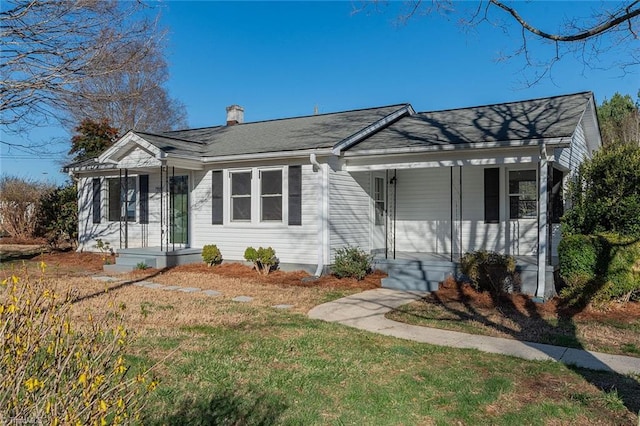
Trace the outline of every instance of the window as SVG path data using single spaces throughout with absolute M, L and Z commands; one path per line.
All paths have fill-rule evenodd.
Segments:
M 251 171 L 246 172 L 234 172 L 230 174 L 231 180 L 231 221 L 251 221 Z
M 212 171 L 212 224 L 215 225 L 223 224 L 223 171 Z
M 373 194 L 374 206 L 375 226 L 384 225 L 385 216 L 385 179 L 381 177 L 374 177 L 374 189 Z
M 261 191 L 260 195 L 261 201 L 261 221 L 282 221 L 282 170 L 262 170 L 260 174 L 260 185 Z
M 301 225 L 302 213 L 301 196 L 302 198 L 302 181 L 301 166 L 289 166 L 288 173 L 288 225 Z
M 484 168 L 484 211 L 485 223 L 498 223 L 500 218 L 500 187 L 499 168 Z
M 100 178 L 93 178 L 92 181 L 92 209 L 93 223 L 96 224 L 101 222 L 101 182 Z
M 520 171 L 509 171 L 509 195 L 510 219 L 535 218 L 537 213 L 537 183 L 535 170 L 524 170 Z
M 109 204 L 109 221 L 118 221 L 126 219 L 129 221 L 135 221 L 136 197 L 136 180 L 133 176 L 127 179 L 112 178 L 108 180 L 108 186 L 109 196 L 108 200 Z

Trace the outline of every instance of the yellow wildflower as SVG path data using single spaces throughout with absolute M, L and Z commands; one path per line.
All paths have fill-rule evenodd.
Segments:
M 44 385 L 44 383 L 36 378 L 34 377 L 30 377 L 25 383 L 25 387 L 26 387 L 28 392 L 33 392 L 37 390 L 42 388 Z
M 80 384 L 85 385 L 86 385 L 87 380 L 87 376 L 86 373 L 82 373 L 79 378 L 78 381 Z
M 108 405 L 106 401 L 102 400 L 100 400 L 98 406 L 100 411 L 105 412 L 107 411 Z

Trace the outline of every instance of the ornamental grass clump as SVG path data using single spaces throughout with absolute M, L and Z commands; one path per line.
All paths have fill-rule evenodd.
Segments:
M 25 271 L 21 276 L 11 275 L 2 280 L 0 286 L 0 341 L 3 350 L 0 356 L 0 424 L 47 424 L 51 425 L 72 424 L 129 424 L 137 421 L 147 396 L 157 385 L 147 372 L 134 374 L 125 360 L 124 353 L 130 339 L 127 331 L 112 313 L 105 313 L 104 320 L 98 320 L 89 315 L 85 324 L 72 319 L 70 313 L 73 296 L 69 291 L 63 296 L 57 294 L 44 275 L 45 264 L 41 262 L 42 276 L 33 279 Z

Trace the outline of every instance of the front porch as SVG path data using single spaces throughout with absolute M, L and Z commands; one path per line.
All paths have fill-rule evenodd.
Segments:
M 382 279 L 382 287 L 386 288 L 410 291 L 436 291 L 440 283 L 450 276 L 456 279 L 464 278 L 460 266 L 460 255 L 447 253 L 405 252 L 395 252 L 395 258 L 385 258 L 384 253 L 375 253 L 372 268 L 386 272 L 389 277 Z M 520 277 L 520 285 L 519 292 L 530 295 L 536 296 L 538 281 L 538 270 L 537 257 L 529 255 L 516 256 L 516 271 Z M 555 295 L 554 274 L 557 267 L 546 265 L 545 282 L 551 284 L 546 286 L 544 298 L 549 298 Z

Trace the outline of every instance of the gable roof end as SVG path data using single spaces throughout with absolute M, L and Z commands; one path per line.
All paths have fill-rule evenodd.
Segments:
M 416 113 L 410 104 L 406 104 L 405 106 L 380 119 L 339 142 L 333 147 L 332 152 L 335 155 L 340 155 L 341 152 L 347 150 L 384 127 L 392 124 L 401 118 L 408 115 L 413 115 Z

